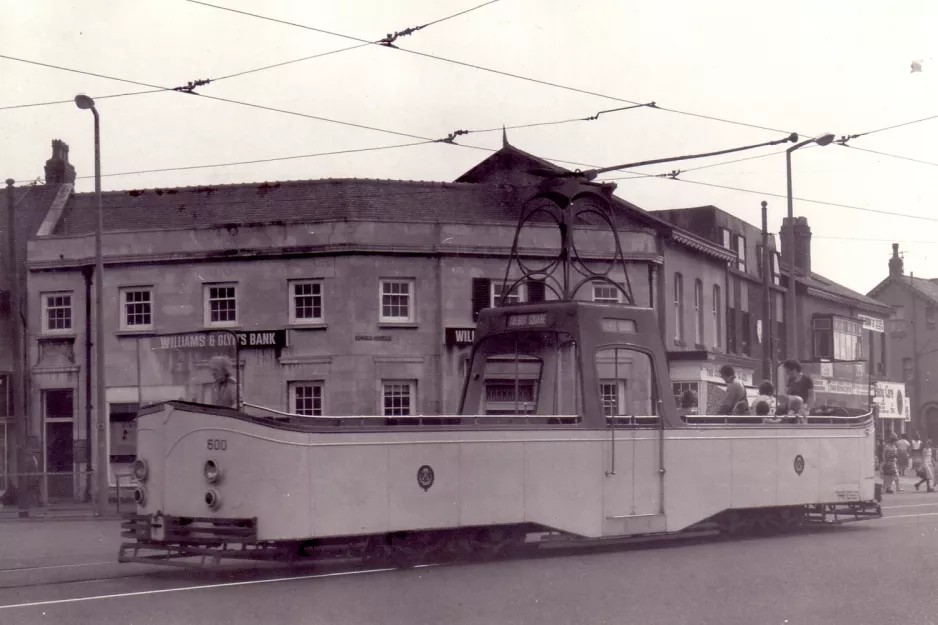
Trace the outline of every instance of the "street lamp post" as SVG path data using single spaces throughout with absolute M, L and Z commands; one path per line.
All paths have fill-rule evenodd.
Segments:
M 108 418 L 105 391 L 105 358 L 103 308 L 103 262 L 102 245 L 103 217 L 101 191 L 100 140 L 99 116 L 92 98 L 85 95 L 77 95 L 74 100 L 79 109 L 90 109 L 94 117 L 95 191 L 97 210 L 97 221 L 95 233 L 95 255 L 96 259 L 95 280 L 95 316 L 96 326 L 94 338 L 97 416 L 94 471 L 96 488 L 95 513 L 100 516 L 106 514 L 108 494 L 108 463 L 106 432 Z
M 786 150 L 787 196 L 787 206 L 788 226 L 784 246 L 784 250 L 788 266 L 788 291 L 786 295 L 786 350 L 787 358 L 797 358 L 797 339 L 796 308 L 795 301 L 796 293 L 795 268 L 793 198 L 791 156 L 793 151 L 810 144 L 815 143 L 820 146 L 827 146 L 835 139 L 835 135 L 828 133 L 796 144 Z

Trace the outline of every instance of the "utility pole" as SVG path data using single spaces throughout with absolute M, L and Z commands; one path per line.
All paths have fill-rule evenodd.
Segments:
M 25 518 L 29 516 L 28 486 L 29 480 L 24 474 L 27 469 L 28 417 L 25 407 L 25 386 L 23 361 L 24 331 L 21 307 L 21 298 L 19 260 L 17 252 L 16 222 L 14 210 L 14 179 L 7 179 L 7 256 L 10 284 L 10 339 L 13 365 L 12 388 L 12 414 L 15 425 L 17 445 L 17 494 L 19 517 Z
M 761 201 L 762 229 L 762 256 L 761 260 L 762 286 L 763 290 L 762 297 L 762 307 L 763 311 L 762 318 L 762 358 L 763 380 L 771 380 L 770 359 L 773 346 L 770 315 L 770 294 L 769 283 L 771 279 L 771 253 L 768 246 L 768 232 L 767 201 Z
M 913 375 L 912 379 L 913 383 L 913 407 L 916 413 L 916 423 L 919 424 L 920 414 L 919 416 L 922 380 L 920 376 L 919 357 L 919 352 L 917 336 L 917 309 L 918 297 L 913 287 L 912 292 L 912 310 L 911 315 L 913 355 Z M 914 272 L 910 272 L 910 283 L 914 286 Z

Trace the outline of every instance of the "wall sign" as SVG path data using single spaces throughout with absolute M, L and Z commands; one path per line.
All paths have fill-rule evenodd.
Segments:
M 475 337 L 475 328 L 465 328 L 447 327 L 445 330 L 445 345 L 450 346 L 467 346 L 473 344 Z
M 884 333 L 884 319 L 873 317 L 861 314 L 857 314 L 857 318 L 862 322 L 863 329 L 866 330 L 880 333 Z
M 150 347 L 154 350 L 200 350 L 220 348 L 270 348 L 281 349 L 287 346 L 287 335 L 286 330 L 266 330 L 264 331 L 207 331 L 158 336 L 150 338 Z
M 355 341 L 370 341 L 389 342 L 393 339 L 391 336 L 381 335 L 355 335 Z

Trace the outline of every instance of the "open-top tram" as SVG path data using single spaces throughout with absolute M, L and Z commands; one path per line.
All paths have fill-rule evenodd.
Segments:
M 528 539 L 600 539 L 667 534 L 699 529 L 719 529 L 733 533 L 756 526 L 783 531 L 806 521 L 839 521 L 878 517 L 871 417 L 810 417 L 808 424 L 768 424 L 746 417 L 681 416 L 677 413 L 653 310 L 635 307 L 577 302 L 548 302 L 482 311 L 458 415 L 425 417 L 259 417 L 233 410 L 183 402 L 168 402 L 143 409 L 138 416 L 137 512 L 126 516 L 121 560 L 167 561 L 187 556 L 276 557 L 298 549 L 426 556 L 441 550 L 496 549 Z
M 120 561 L 182 563 L 191 557 L 274 558 L 336 554 L 343 556 L 429 558 L 440 553 L 496 553 L 512 545 L 657 537 L 703 532 L 784 531 L 809 522 L 840 522 L 881 517 L 875 474 L 873 417 L 809 417 L 807 423 L 763 423 L 762 418 L 683 415 L 676 408 L 656 311 L 639 306 L 578 301 L 567 270 L 577 262 L 570 232 L 579 214 L 605 215 L 593 203 L 577 209 L 578 196 L 551 213 L 562 227 L 561 256 L 539 276 L 562 267 L 555 300 L 485 309 L 479 316 L 458 414 L 441 416 L 356 416 L 298 417 L 244 404 L 237 410 L 175 400 L 143 408 L 137 415 L 136 512 L 126 515 Z M 521 213 L 519 232 L 530 214 L 547 210 L 541 205 Z M 586 274 L 580 284 L 604 277 Z

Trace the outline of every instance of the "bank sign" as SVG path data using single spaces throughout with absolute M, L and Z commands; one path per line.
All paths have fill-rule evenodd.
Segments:
M 286 347 L 286 330 L 274 330 L 270 331 L 214 331 L 189 333 L 159 336 L 150 338 L 150 347 L 154 350 L 213 350 L 229 348 L 246 349 L 271 348 L 279 350 Z

